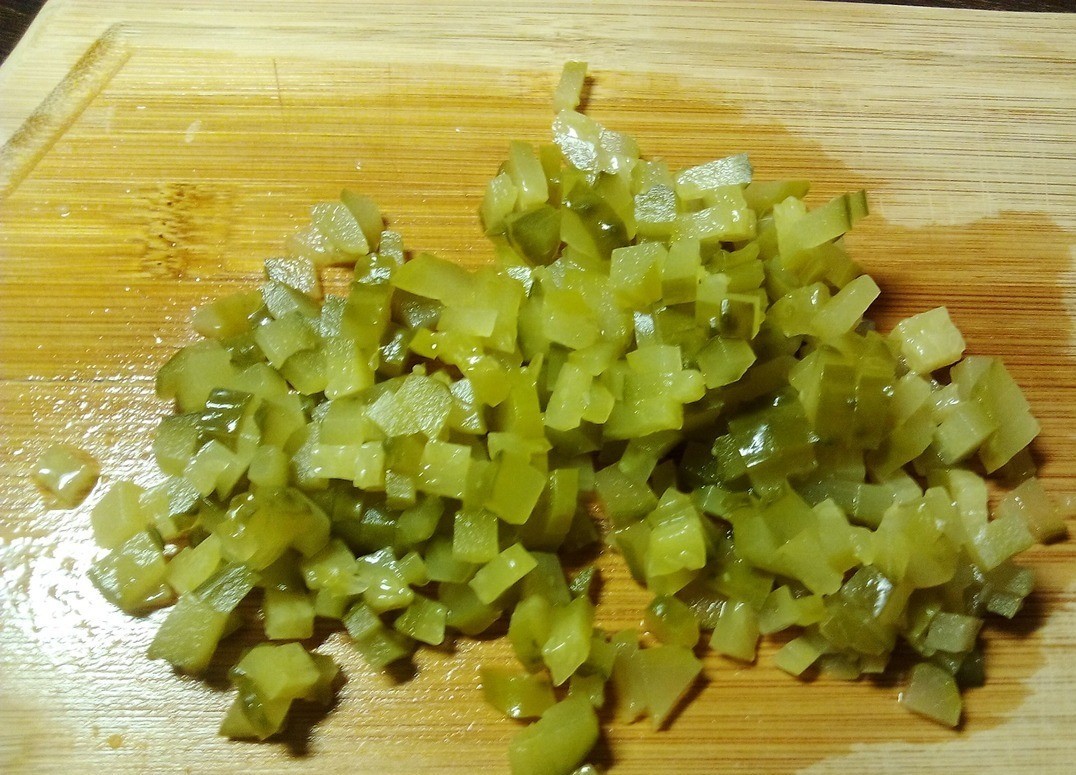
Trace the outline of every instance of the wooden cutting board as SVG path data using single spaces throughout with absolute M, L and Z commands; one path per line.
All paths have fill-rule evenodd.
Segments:
M 0 772 L 464 772 L 506 770 L 505 749 L 516 727 L 482 704 L 476 680 L 479 661 L 508 659 L 502 643 L 459 641 L 454 652 L 427 651 L 408 680 L 396 681 L 368 670 L 337 634 L 320 647 L 341 661 L 348 678 L 331 713 L 301 718 L 283 742 L 241 745 L 214 736 L 229 697 L 221 668 L 204 682 L 180 677 L 143 655 L 161 614 L 135 620 L 110 608 L 84 579 L 94 551 L 87 516 L 101 489 L 76 511 L 49 510 L 26 476 L 36 456 L 50 439 L 81 443 L 101 460 L 105 483 L 125 476 L 150 483 L 149 433 L 167 408 L 153 397 L 152 374 L 176 347 L 191 340 L 188 316 L 204 300 L 256 283 L 261 264 L 307 216 L 308 207 L 348 186 L 374 196 L 410 246 L 472 264 L 489 258 L 474 211 L 511 138 L 547 139 L 550 93 L 564 59 L 587 59 L 594 75 L 588 113 L 636 137 L 645 153 L 681 165 L 747 150 L 761 178 L 806 177 L 816 181 L 813 202 L 848 189 L 869 188 L 875 213 L 848 242 L 884 289 L 877 313 L 883 322 L 945 303 L 966 334 L 970 352 L 1001 355 L 1025 390 L 1044 428 L 1036 449 L 1046 486 L 1057 497 L 1076 496 L 1076 378 L 1072 329 L 1076 279 L 1076 15 L 1018 15 L 774 0 L 731 2 L 530 3 L 176 2 L 53 0 L 0 73 L 0 226 Z M 1030 551 L 1040 588 L 1016 621 L 989 627 L 987 686 L 967 693 L 964 729 L 954 733 L 915 718 L 896 705 L 897 681 L 796 681 L 772 667 L 769 644 L 754 668 L 707 656 L 705 683 L 667 731 L 612 724 L 600 744 L 600 760 L 622 773 L 1069 773 L 1076 750 L 1076 544 L 1067 542 Z M 615 557 L 605 557 L 600 622 L 611 628 L 637 625 L 644 600 Z M 222 649 L 233 659 L 245 641 L 240 635 Z

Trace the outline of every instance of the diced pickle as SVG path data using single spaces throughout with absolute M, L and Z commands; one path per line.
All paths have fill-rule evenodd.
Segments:
M 487 605 L 491 603 L 536 567 L 536 562 L 521 544 L 517 543 L 504 550 L 476 572 L 469 584 L 481 601 Z
M 537 718 L 556 702 L 552 687 L 546 676 L 538 674 L 520 674 L 490 667 L 482 667 L 481 672 L 481 683 L 484 696 L 488 703 L 510 718 Z
M 995 616 L 1015 617 L 1033 588 L 1033 573 L 1012 559 L 1031 544 L 1064 537 L 1066 515 L 1035 475 L 1029 444 L 1041 430 L 1016 382 L 997 358 L 964 355 L 965 341 L 944 306 L 910 317 L 884 335 L 866 315 L 881 289 L 850 255 L 843 237 L 867 211 L 866 195 L 855 191 L 810 208 L 806 181 L 755 181 L 745 154 L 678 169 L 641 158 L 635 140 L 580 113 L 587 66 L 569 62 L 555 94 L 551 145 L 513 140 L 478 209 L 493 259 L 473 269 L 423 252 L 410 258 L 370 197 L 349 191 L 312 209 L 310 224 L 286 240 L 286 257 L 268 259 L 260 288 L 208 303 L 192 320 L 203 340 L 182 349 L 160 368 L 155 389 L 177 412 L 160 423 L 150 448 L 163 477 L 157 484 L 114 483 L 92 509 L 93 538 L 107 551 L 89 573 L 105 597 L 134 614 L 174 601 L 148 651 L 185 672 L 205 672 L 222 640 L 249 617 L 241 604 L 257 587 L 265 642 L 245 652 L 229 673 L 238 693 L 220 729 L 231 737 L 264 739 L 280 731 L 295 700 L 329 701 L 337 667 L 295 642 L 343 626 L 360 657 L 377 670 L 407 659 L 420 644 L 440 648 L 458 634 L 505 633 L 524 672 L 488 667 L 480 672 L 486 700 L 509 718 L 540 718 L 509 745 L 513 773 L 543 775 L 592 772 L 583 762 L 599 736 L 595 709 L 615 697 L 619 719 L 665 725 L 702 672 L 695 650 L 704 629 L 712 650 L 742 663 L 756 660 L 761 639 L 782 632 L 773 663 L 796 677 L 814 668 L 847 681 L 885 671 L 898 642 L 920 658 L 899 700 L 910 710 L 952 727 L 961 719 L 960 687 L 980 684 L 986 675 L 979 631 Z M 634 630 L 609 635 L 594 625 L 600 578 L 590 548 L 604 539 L 652 598 L 641 623 L 657 644 L 643 648 Z M 97 467 L 70 446 L 47 450 L 35 478 L 62 503 L 73 507 L 94 487 Z M 321 269 L 341 263 L 344 295 L 323 295 Z M 992 512 L 986 472 L 1010 487 Z
M 39 459 L 34 472 L 34 478 L 41 487 L 49 493 L 63 506 L 73 508 L 83 501 L 96 484 L 99 474 L 99 465 L 88 453 L 69 445 L 55 444 L 46 449 Z
M 577 597 L 568 604 L 553 609 L 550 622 L 548 636 L 541 648 L 541 655 L 549 669 L 555 685 L 561 685 L 581 665 L 586 661 L 590 651 L 594 612 L 592 603 L 586 597 Z
M 632 665 L 638 676 L 637 680 L 642 687 L 647 712 L 655 729 L 660 728 L 695 681 L 703 666 L 688 647 L 670 645 L 662 645 L 651 648 L 639 650 L 632 655 Z
M 94 584 L 111 602 L 129 612 L 136 612 L 168 603 L 172 596 L 165 583 L 168 568 L 159 538 L 144 531 L 134 535 L 92 565 L 89 575 Z
M 699 638 L 699 626 L 691 609 L 683 602 L 675 597 L 666 596 L 653 599 L 645 612 L 644 623 L 647 629 L 662 642 L 691 648 L 695 646 Z
M 956 727 L 961 718 L 962 704 L 955 680 L 951 674 L 944 670 L 928 663 L 919 663 L 913 668 L 908 686 L 900 694 L 900 702 L 911 711 L 949 727 Z
M 570 775 L 583 760 L 597 741 L 599 732 L 598 719 L 590 702 L 580 697 L 570 697 L 546 709 L 538 721 L 518 732 L 509 745 L 509 757 L 512 775 Z

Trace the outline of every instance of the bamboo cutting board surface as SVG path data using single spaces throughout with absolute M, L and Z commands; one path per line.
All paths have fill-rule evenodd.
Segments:
M 489 258 L 474 211 L 511 138 L 547 139 L 550 93 L 565 59 L 587 59 L 591 66 L 590 116 L 635 136 L 646 154 L 678 166 L 747 150 L 760 178 L 805 177 L 816 182 L 811 201 L 865 186 L 875 213 L 848 239 L 854 254 L 884 288 L 877 312 L 883 322 L 946 303 L 974 353 L 1002 355 L 1044 427 L 1036 448 L 1047 490 L 1059 497 L 1076 496 L 1076 384 L 1073 339 L 1076 248 L 1076 16 L 1009 14 L 761 0 L 723 3 L 519 3 L 493 11 L 489 3 L 227 3 L 53 0 L 0 73 L 0 255 L 0 772 L 449 772 L 506 771 L 505 749 L 515 727 L 481 703 L 477 664 L 509 659 L 502 643 L 460 641 L 454 652 L 426 651 L 409 680 L 395 681 L 366 669 L 337 634 L 320 646 L 341 662 L 348 679 L 329 715 L 302 717 L 281 743 L 238 744 L 214 736 L 229 699 L 222 667 L 203 682 L 179 677 L 143 655 L 161 614 L 133 620 L 106 604 L 83 577 L 94 554 L 87 514 L 103 488 L 75 511 L 49 510 L 26 476 L 48 440 L 79 442 L 102 461 L 103 483 L 126 476 L 150 483 L 149 433 L 167 408 L 153 397 L 152 375 L 175 348 L 191 340 L 188 316 L 202 301 L 256 283 L 261 265 L 306 218 L 309 205 L 348 186 L 373 196 L 410 246 L 472 264 Z M 1076 545 L 1067 542 L 1030 551 L 1040 588 L 1015 622 L 990 625 L 987 686 L 966 693 L 965 726 L 958 733 L 936 727 L 898 708 L 895 682 L 796 681 L 773 668 L 769 644 L 751 669 L 708 655 L 704 684 L 668 730 L 654 734 L 646 724 L 608 726 L 598 756 L 617 773 L 1069 772 L 1076 750 Z M 615 557 L 605 557 L 600 622 L 611 628 L 637 626 L 644 599 Z M 222 648 L 233 659 L 245 641 L 239 635 Z

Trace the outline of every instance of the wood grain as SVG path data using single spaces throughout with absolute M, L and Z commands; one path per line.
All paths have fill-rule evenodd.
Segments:
M 1072 12 L 1076 10 L 1070 0 L 889 0 L 896 4 L 929 6 L 943 8 L 973 9 L 1003 11 L 1030 12 Z M 45 0 L 0 0 L 0 63 L 5 59 L 29 26 L 35 15 L 45 3 Z M 880 0 L 852 0 L 852 2 L 865 2 L 878 3 Z
M 83 579 L 94 554 L 87 515 L 98 493 L 73 513 L 47 509 L 24 475 L 38 451 L 53 437 L 81 443 L 101 459 L 106 478 L 152 479 L 148 435 L 166 409 L 152 396 L 152 374 L 175 347 L 188 341 L 191 308 L 227 290 L 249 286 L 314 203 L 347 185 L 374 196 L 413 249 L 428 249 L 467 264 L 489 259 L 473 212 L 511 137 L 541 140 L 548 134 L 548 96 L 564 59 L 586 57 L 595 76 L 587 109 L 595 118 L 635 135 L 646 153 L 679 165 L 745 149 L 762 177 L 809 177 L 815 202 L 846 189 L 870 188 L 875 213 L 851 239 L 853 251 L 882 284 L 881 322 L 945 302 L 967 335 L 970 351 L 1003 355 L 1044 424 L 1037 450 L 1048 489 L 1057 496 L 1076 495 L 1076 386 L 1072 329 L 1076 218 L 1076 16 L 1003 15 L 766 0 L 747 3 L 516 4 L 493 16 L 484 4 L 247 3 L 235 11 L 207 2 L 145 4 L 106 2 L 51 2 L 0 72 L 0 137 L 13 138 L 0 153 L 10 190 L 0 202 L 0 659 L 0 771 L 159 772 L 447 772 L 504 771 L 505 747 L 515 728 L 482 704 L 476 678 L 479 661 L 509 659 L 501 641 L 459 642 L 455 653 L 425 652 L 414 676 L 398 684 L 365 668 L 339 635 L 327 635 L 321 648 L 341 660 L 348 678 L 335 709 L 325 717 L 308 716 L 283 743 L 235 744 L 213 736 L 228 699 L 220 669 L 206 683 L 178 677 L 143 655 L 160 615 L 135 620 L 111 609 Z M 1070 772 L 1076 699 L 1076 546 L 1064 543 L 1031 552 L 1040 587 L 1027 611 L 989 634 L 987 687 L 968 693 L 966 724 L 958 734 L 937 728 L 900 710 L 892 682 L 794 681 L 769 665 L 770 643 L 753 669 L 706 657 L 707 683 L 667 731 L 611 724 L 601 748 L 614 773 Z M 636 626 L 644 599 L 615 557 L 606 556 L 600 621 L 609 627 Z M 23 124 L 86 49 L 110 27 L 113 31 L 44 109 Z M 249 641 L 240 635 L 225 646 L 225 660 Z
M 1076 10 L 1070 0 L 886 0 L 886 4 L 910 6 L 918 6 L 938 8 L 983 10 L 994 11 L 1021 12 L 1072 12 Z M 869 3 L 878 2 L 878 0 L 847 0 L 851 2 Z

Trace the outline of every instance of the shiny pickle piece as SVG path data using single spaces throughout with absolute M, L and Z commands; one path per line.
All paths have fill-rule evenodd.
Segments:
M 315 615 L 314 603 L 310 594 L 299 589 L 291 588 L 271 588 L 265 590 L 262 608 L 264 616 L 264 626 L 266 637 L 271 640 L 304 640 L 313 636 Z
M 1029 405 L 1021 390 L 1000 360 L 991 358 L 987 362 L 980 377 L 970 389 L 972 399 L 977 400 L 986 412 L 997 423 L 998 429 L 989 436 L 979 450 L 979 458 L 988 473 L 995 472 L 1024 450 L 1039 433 L 1040 426 L 1031 414 Z
M 910 711 L 948 727 L 956 727 L 960 722 L 962 711 L 962 703 L 956 682 L 951 674 L 939 667 L 925 662 L 914 665 L 907 687 L 901 692 L 899 700 Z
M 507 172 L 501 172 L 489 181 L 484 196 L 480 209 L 480 219 L 488 235 L 500 234 L 504 232 L 506 216 L 512 213 L 519 199 L 519 188 Z
M 741 601 L 728 601 L 725 606 L 712 633 L 710 644 L 717 652 L 744 662 L 753 662 L 756 657 L 759 629 L 757 613 L 746 603 Z
M 946 307 L 939 307 L 930 311 L 913 316 L 898 323 L 893 332 L 892 339 L 899 346 L 900 352 L 911 370 L 919 374 L 927 374 L 959 360 L 963 354 L 966 345 L 962 335 L 952 322 Z
M 531 549 L 554 551 L 561 547 L 570 530 L 579 508 L 580 496 L 580 474 L 578 468 L 556 468 L 551 470 L 546 480 L 546 486 L 532 515 L 522 526 L 520 534 L 525 546 Z
M 192 591 L 209 579 L 220 566 L 222 559 L 220 540 L 215 534 L 210 534 L 197 545 L 185 547 L 168 562 L 166 579 L 170 587 L 180 594 Z
M 454 515 L 452 536 L 452 555 L 456 560 L 468 563 L 486 563 L 492 561 L 498 554 L 498 517 L 487 509 L 472 509 L 462 508 Z
M 486 666 L 480 669 L 480 680 L 484 697 L 489 704 L 509 718 L 522 719 L 538 718 L 557 702 L 551 685 L 547 676 L 539 674 L 520 674 L 501 668 Z
M 506 172 L 512 180 L 518 191 L 517 203 L 520 208 L 526 210 L 533 206 L 545 203 L 549 197 L 548 183 L 545 172 L 537 152 L 533 146 L 521 141 L 511 141 L 509 145 L 508 159 L 504 166 Z
M 530 551 L 537 563 L 536 568 L 523 579 L 521 593 L 521 599 L 533 594 L 541 596 L 554 605 L 565 605 L 575 596 L 579 596 L 576 581 L 578 573 L 569 584 L 559 557 L 556 553 L 541 551 Z
M 438 599 L 448 607 L 447 625 L 466 635 L 476 635 L 484 631 L 500 618 L 502 612 L 499 608 L 481 602 L 468 584 L 446 582 L 440 584 L 438 590 Z
M 1067 534 L 1067 529 L 1060 511 L 1057 506 L 1048 495 L 1037 478 L 1030 477 L 1004 496 L 998 504 L 997 515 L 1002 518 L 1014 513 L 1020 515 L 1037 541 L 1043 543 L 1063 539 Z
M 488 605 L 492 603 L 536 567 L 537 563 L 521 543 L 516 543 L 501 552 L 477 571 L 469 583 L 479 600 Z
M 578 61 L 570 61 L 565 63 L 553 96 L 553 107 L 554 113 L 558 113 L 562 110 L 575 110 L 579 105 L 581 100 L 587 74 L 587 63 Z
M 349 608 L 342 620 L 354 646 L 367 663 L 374 669 L 383 669 L 388 665 L 400 660 L 409 658 L 414 651 L 414 641 L 402 633 L 387 628 L 379 616 L 369 606 L 362 602 L 358 602 Z
M 233 565 L 223 568 L 192 592 L 181 595 L 166 617 L 150 645 L 147 656 L 151 659 L 163 659 L 184 672 L 200 674 L 208 667 L 219 642 L 229 631 L 231 615 L 242 600 L 253 588 L 257 580 L 255 575 L 242 566 Z
M 439 645 L 444 642 L 448 608 L 443 604 L 420 595 L 416 595 L 413 602 L 397 617 L 393 624 L 394 628 L 400 632 L 418 641 L 431 645 Z
M 540 719 L 517 733 L 509 745 L 509 761 L 512 775 L 570 775 L 583 761 L 597 741 L 599 733 L 599 723 L 593 707 L 586 698 L 575 696 L 561 701 L 545 710 Z
M 217 299 L 199 308 L 192 317 L 192 326 L 197 333 L 207 338 L 225 340 L 249 332 L 256 323 L 256 316 L 263 307 L 262 295 L 256 291 L 244 291 Z M 266 262 L 268 270 L 269 262 L 274 260 L 270 259 Z
M 592 643 L 594 612 L 593 604 L 585 597 L 577 597 L 566 605 L 553 608 L 551 612 L 548 636 L 541 648 L 541 656 L 549 670 L 554 684 L 560 686 L 587 660 Z
M 287 712 L 295 700 L 307 700 L 327 704 L 331 697 L 331 688 L 339 669 L 330 658 L 323 655 L 311 655 L 298 642 L 280 645 L 260 644 L 249 650 L 229 672 L 229 680 L 239 689 L 238 694 L 221 727 L 221 734 L 237 738 L 253 737 L 264 740 L 282 729 Z
M 36 483 L 62 506 L 66 508 L 73 508 L 81 503 L 96 485 L 100 472 L 99 464 L 92 456 L 77 447 L 61 444 L 53 444 L 42 453 L 35 467 L 33 476 Z
M 369 250 L 378 250 L 383 248 L 384 221 L 376 202 L 370 197 L 345 189 L 341 193 L 341 202 L 348 210 L 361 230 Z
M 737 154 L 686 169 L 676 176 L 677 194 L 684 199 L 697 199 L 709 192 L 728 186 L 736 186 L 750 183 L 753 175 L 752 167 L 746 154 Z
M 460 499 L 464 494 L 468 472 L 471 466 L 471 455 L 469 447 L 431 439 L 424 447 L 416 484 L 419 489 L 430 494 Z
M 544 596 L 531 593 L 515 606 L 511 615 L 508 631 L 508 637 L 517 658 L 526 670 L 533 673 L 538 671 L 544 667 L 542 648 L 549 638 L 553 622 L 554 605 Z
M 630 244 L 626 225 L 623 218 L 612 205 L 608 198 L 584 183 L 577 183 L 568 190 L 564 198 L 564 206 L 578 217 L 596 250 L 596 258 L 609 259 L 613 250 Z
M 655 597 L 645 611 L 643 624 L 658 640 L 664 643 L 692 648 L 697 644 L 699 637 L 699 626 L 694 614 L 686 603 L 673 596 Z
M 493 464 L 495 468 L 489 493 L 483 505 L 509 524 L 517 525 L 524 524 L 530 517 L 546 485 L 546 475 L 533 467 L 522 455 L 506 453 Z
M 794 676 L 800 676 L 809 668 L 816 663 L 825 650 L 824 640 L 817 637 L 800 636 L 789 641 L 778 650 L 774 657 L 774 663 L 780 669 Z
M 773 212 L 781 255 L 786 258 L 820 246 L 838 238 L 850 230 L 856 221 L 869 213 L 865 193 L 861 191 L 836 197 L 827 204 L 809 211 L 798 198 L 790 197 L 774 205 Z
M 91 511 L 91 523 L 96 543 L 103 548 L 115 548 L 147 527 L 149 522 L 149 517 L 142 505 L 141 498 L 144 492 L 143 488 L 133 482 L 126 480 L 119 480 L 108 489 Z
M 504 219 L 506 236 L 510 244 L 532 265 L 540 266 L 549 264 L 553 261 L 561 244 L 561 216 L 558 210 L 547 204 L 543 204 L 531 210 L 509 215 Z
M 367 254 L 370 250 L 370 245 L 356 217 L 343 202 L 332 202 L 315 205 L 312 209 L 311 223 L 324 234 L 336 249 L 347 256 L 359 256 Z
M 647 714 L 655 731 L 662 727 L 698 677 L 702 669 L 702 665 L 689 648 L 673 645 L 661 645 L 650 648 L 639 649 L 630 656 L 630 664 L 637 683 L 641 688 Z
M 108 600 L 129 613 L 135 613 L 165 605 L 174 598 L 166 583 L 168 569 L 161 541 L 156 532 L 142 531 L 128 539 L 92 565 L 88 574 L 94 584 Z

